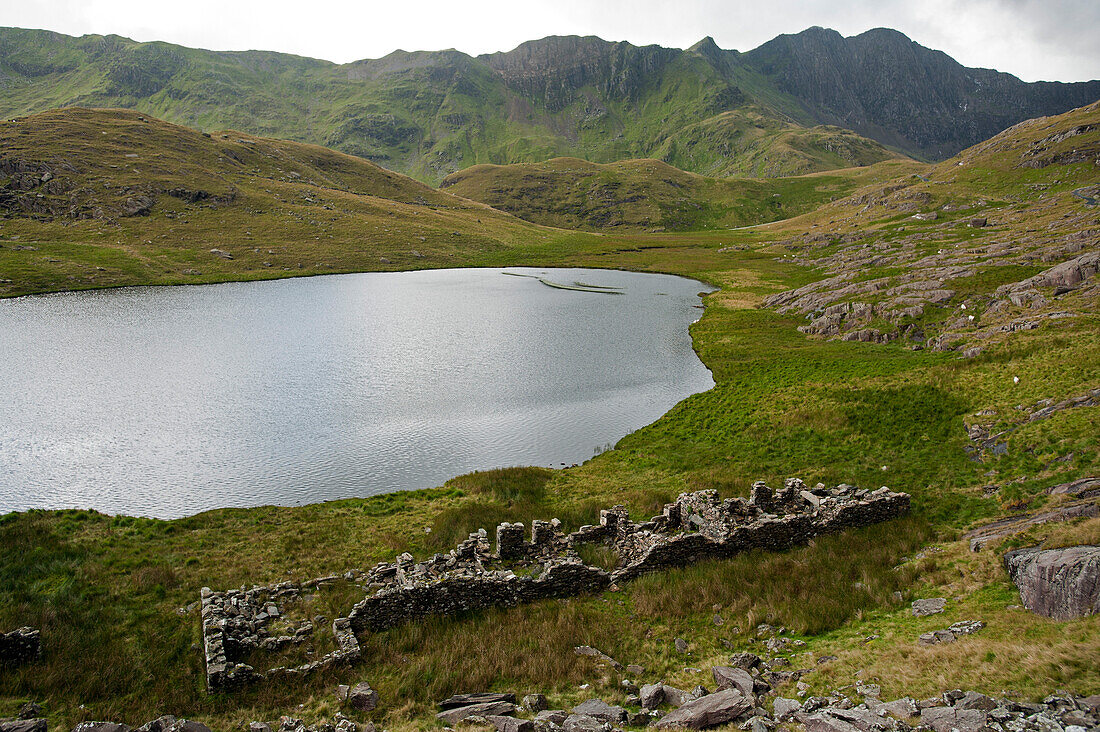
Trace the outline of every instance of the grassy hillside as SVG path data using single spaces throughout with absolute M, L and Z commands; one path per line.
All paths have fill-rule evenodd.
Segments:
M 685 689 L 711 682 L 705 672 L 737 649 L 763 653 L 756 624 L 785 625 L 802 645 L 780 649 L 815 694 L 860 680 L 880 684 L 884 700 L 906 694 L 920 698 L 958 687 L 1031 700 L 1064 688 L 1081 695 L 1100 693 L 1100 616 L 1056 623 L 1023 611 L 999 561 L 1005 547 L 1047 540 L 1054 544 L 1100 541 L 1100 518 L 1049 525 L 971 554 L 961 531 L 990 518 L 1066 504 L 1047 487 L 1100 472 L 1100 406 L 1082 406 L 1031 419 L 1042 407 L 1087 393 L 1100 383 L 1100 322 L 1095 275 L 1060 295 L 1051 284 L 1033 285 L 1045 303 L 989 307 L 1008 297 L 997 289 L 1100 248 L 1100 210 L 1091 202 L 1100 183 L 1094 107 L 1022 125 L 921 175 L 873 180 L 813 213 L 749 230 L 561 235 L 438 193 L 436 209 L 254 175 L 255 187 L 272 195 L 224 220 L 221 237 L 277 239 L 284 257 L 352 250 L 359 229 L 330 227 L 333 241 L 288 238 L 282 230 L 319 232 L 289 214 L 329 210 L 275 199 L 304 195 L 355 211 L 368 198 L 377 222 L 410 227 L 430 220 L 484 221 L 501 239 L 476 239 L 472 222 L 450 250 L 439 241 L 432 255 L 457 264 L 585 265 L 680 273 L 717 285 L 691 335 L 717 384 L 581 466 L 564 470 L 513 469 L 458 477 L 437 489 L 293 508 L 226 509 L 174 521 L 111 517 L 84 511 L 36 511 L 0 517 L 0 629 L 28 624 L 43 628 L 43 660 L 2 676 L 0 716 L 30 700 L 41 701 L 55 725 L 103 717 L 138 725 L 164 712 L 200 719 L 221 730 L 290 713 L 313 724 L 340 709 L 333 687 L 366 679 L 381 693 L 378 710 L 350 715 L 391 730 L 437 729 L 432 703 L 454 692 L 484 690 L 548 693 L 552 707 L 567 707 L 593 695 L 622 702 L 621 677 L 572 652 L 585 643 L 647 670 L 635 682 L 664 681 Z M 363 566 L 408 550 L 419 558 L 446 547 L 465 532 L 506 520 L 559 517 L 570 527 L 595 521 L 597 508 L 621 501 L 638 519 L 681 491 L 714 488 L 724 496 L 745 495 L 756 478 L 778 483 L 784 477 L 905 490 L 913 495 L 913 514 L 901 521 L 817 540 L 790 552 L 761 553 L 646 578 L 600 595 L 421 623 L 363 637 L 364 660 L 356 666 L 286 685 L 208 697 L 203 686 L 197 601 L 199 588 L 301 579 Z M 48 239 L 58 263 L 25 259 L 8 286 L 22 292 L 65 285 L 55 272 L 103 252 L 142 253 L 142 223 L 165 233 L 181 219 L 157 220 L 160 197 L 148 216 L 84 221 L 5 218 L 2 257 L 29 257 L 9 238 Z M 798 332 L 817 313 L 760 306 L 775 295 L 782 304 L 819 282 L 829 298 L 851 285 L 883 280 L 855 296 L 871 305 L 943 280 L 951 296 L 926 308 L 921 333 L 874 343 Z M 987 627 L 950 645 L 920 646 L 917 635 L 966 619 L 983 619 Z M 1013 428 L 1002 451 L 974 451 L 967 425 Z M 345 611 L 360 590 L 340 585 L 316 598 L 327 617 Z M 947 597 L 947 613 L 914 619 L 908 603 L 922 597 Z M 976 336 L 987 317 L 1034 320 L 1036 325 Z M 230 207 L 187 208 L 186 219 L 210 229 Z M 152 266 L 132 273 L 158 283 L 171 278 Z M 209 141 L 239 155 L 248 146 L 215 136 Z M 888 329 L 884 314 L 873 310 L 866 328 Z M 954 325 L 966 303 L 979 325 Z M 371 243 L 394 255 L 409 241 Z M 972 340 L 939 342 L 952 328 Z M 112 234 L 104 245 L 91 238 L 98 226 Z M 688 640 L 690 656 L 675 651 L 673 638 Z M 964 347 L 981 340 L 983 352 L 967 358 Z M 226 178 L 243 192 L 249 175 Z M 153 262 L 172 262 L 167 245 Z M 391 266 L 421 266 L 410 258 Z M 245 269 L 221 275 L 252 277 Z
M 576 229 L 640 231 L 684 231 L 745 226 L 784 219 L 815 209 L 826 202 L 842 197 L 866 181 L 892 179 L 905 170 L 923 170 L 925 165 L 899 160 L 815 175 L 767 179 L 717 179 L 684 172 L 658 160 L 631 160 L 601 165 L 573 158 L 558 158 L 546 162 L 505 166 L 479 165 L 451 174 L 441 184 L 441 189 L 486 204 L 539 224 Z
M 485 206 L 438 191 L 361 159 L 316 146 L 261 138 L 237 132 L 201 133 L 126 110 L 89 110 L 77 108 L 46 112 L 0 125 L 0 295 L 148 283 L 176 284 L 337 272 L 451 266 L 491 259 L 507 259 L 512 251 L 566 242 L 576 235 L 542 229 Z

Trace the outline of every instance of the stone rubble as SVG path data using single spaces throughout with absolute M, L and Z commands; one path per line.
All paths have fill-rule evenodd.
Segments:
M 919 642 L 923 645 L 929 645 L 953 642 L 962 636 L 972 634 L 980 630 L 985 627 L 984 621 L 962 621 L 952 625 L 948 628 L 924 633 L 920 635 Z

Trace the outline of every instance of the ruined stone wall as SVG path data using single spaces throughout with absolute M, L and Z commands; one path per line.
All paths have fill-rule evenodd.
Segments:
M 821 484 L 809 490 L 800 480 L 790 479 L 775 493 L 762 482 L 754 484 L 749 498 L 721 499 L 714 490 L 683 494 L 647 522 L 634 523 L 622 505 L 600 511 L 600 523 L 565 535 L 558 520 L 533 522 L 530 541 L 524 540 L 524 524 L 505 523 L 496 528 L 496 548 L 492 551 L 486 530 L 479 530 L 450 552 L 417 562 L 407 553 L 362 573 L 348 572 L 363 582 L 368 594 L 332 626 L 338 649 L 301 667 L 277 667 L 261 674 L 242 662 L 242 657 L 256 650 L 274 650 L 300 641 L 312 633 L 312 626 L 306 622 L 291 635 L 273 636 L 266 627 L 280 612 L 280 603 L 296 599 L 301 589 L 292 583 L 215 593 L 204 587 L 202 595 L 203 628 L 207 659 L 208 687 L 213 691 L 264 678 L 309 673 L 320 668 L 357 659 L 360 652 L 355 633 L 385 630 L 426 616 L 454 616 L 466 612 L 602 591 L 612 584 L 653 572 L 715 558 L 727 558 L 751 549 L 782 550 L 805 543 L 815 536 L 890 520 L 908 513 L 910 496 L 883 488 L 872 492 L 843 485 L 828 490 Z M 588 543 L 612 548 L 618 559 L 611 571 L 583 564 L 578 550 Z M 302 583 L 304 587 L 338 579 L 329 577 Z
M 0 666 L 14 667 L 28 663 L 38 658 L 40 654 L 40 631 L 30 627 L 22 627 L 7 633 L 0 634 Z

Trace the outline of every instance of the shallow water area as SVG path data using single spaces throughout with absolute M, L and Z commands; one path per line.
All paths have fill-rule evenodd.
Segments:
M 435 486 L 466 471 L 514 465 L 560 465 L 581 462 L 609 443 L 658 418 L 679 401 L 714 384 L 692 349 L 688 326 L 700 316 L 700 282 L 676 277 L 609 270 L 510 268 L 374 273 L 184 287 L 144 287 L 38 296 L 0 301 L 0 473 L 0 512 L 33 508 L 93 508 L 104 512 L 174 518 L 218 507 L 299 504 Z

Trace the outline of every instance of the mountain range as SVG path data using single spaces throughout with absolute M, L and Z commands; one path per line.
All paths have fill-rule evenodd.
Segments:
M 452 172 L 480 163 L 506 164 L 572 156 L 599 163 L 653 157 L 687 171 L 713 176 L 772 177 L 869 164 L 902 154 L 924 160 L 941 160 L 1023 119 L 1062 112 L 1100 98 L 1100 81 L 1026 83 L 1006 73 L 963 67 L 945 54 L 921 46 L 895 30 L 875 29 L 850 38 L 816 26 L 797 34 L 780 36 L 747 53 L 721 49 L 708 37 L 686 50 L 570 36 L 529 41 L 510 51 L 473 57 L 457 51 L 396 51 L 384 57 L 343 64 L 266 51 L 216 52 L 157 42 L 141 43 L 113 35 L 72 37 L 53 32 L 0 28 L 0 115 L 11 118 L 64 106 L 130 108 L 197 129 L 239 129 L 250 133 L 319 144 L 365 158 L 435 185 Z

